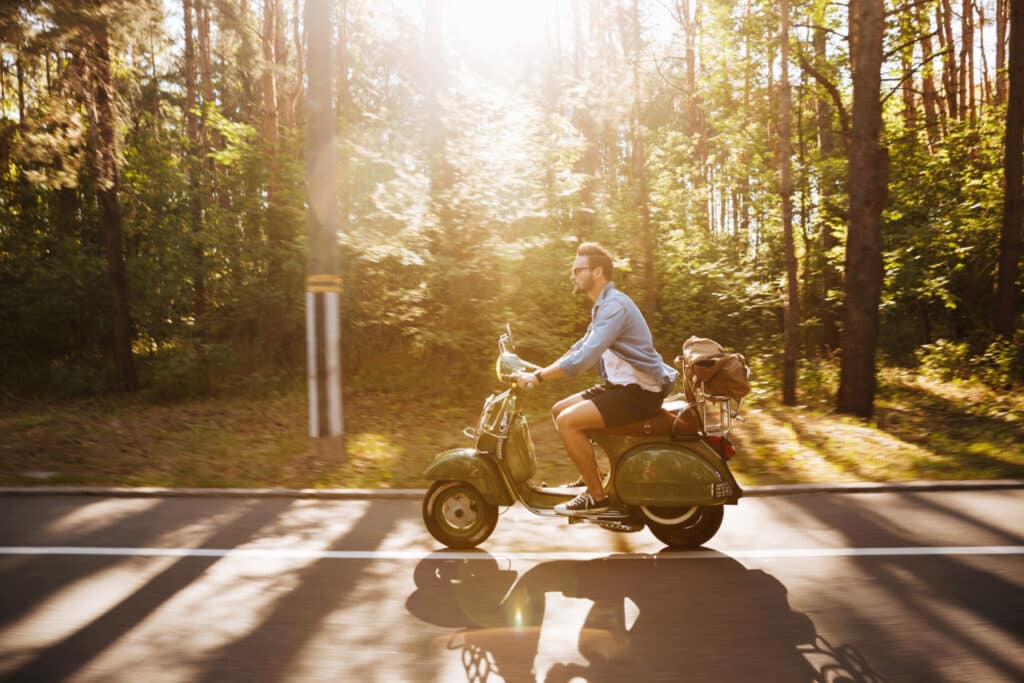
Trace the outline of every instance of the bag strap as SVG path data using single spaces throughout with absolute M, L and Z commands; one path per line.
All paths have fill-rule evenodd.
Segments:
M 677 410 L 672 412 L 673 418 L 671 425 L 670 438 L 674 440 L 677 436 L 677 426 L 684 423 L 682 416 L 687 410 L 694 410 L 694 412 L 700 425 L 701 432 L 703 432 L 704 424 L 699 411 L 694 409 L 696 405 L 687 401 L 682 407 Z

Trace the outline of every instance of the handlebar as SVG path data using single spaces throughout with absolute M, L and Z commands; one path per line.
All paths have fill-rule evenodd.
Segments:
M 499 338 L 498 344 L 501 354 L 498 363 L 499 372 L 498 376 L 500 381 L 507 384 L 516 384 L 515 374 L 519 372 L 535 372 L 541 370 L 542 366 L 531 363 L 520 358 L 515 354 L 515 343 L 513 338 L 510 324 L 506 323 L 505 330 Z M 499 369 L 512 369 L 513 373 L 501 373 Z M 533 388 L 534 383 L 527 383 L 527 389 Z
M 527 372 L 535 372 L 541 370 L 543 367 L 529 362 L 521 360 L 523 366 L 523 370 Z M 509 374 L 500 374 L 500 380 L 504 383 L 515 383 L 515 373 Z M 532 386 L 528 384 L 528 388 L 532 388 Z

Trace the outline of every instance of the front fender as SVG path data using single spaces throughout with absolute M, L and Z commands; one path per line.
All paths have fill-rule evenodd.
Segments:
M 464 481 L 473 485 L 487 502 L 496 505 L 512 505 L 514 500 L 504 483 L 496 463 L 485 455 L 473 448 L 461 448 L 442 452 L 436 456 L 424 473 L 424 477 L 429 480 L 456 481 Z

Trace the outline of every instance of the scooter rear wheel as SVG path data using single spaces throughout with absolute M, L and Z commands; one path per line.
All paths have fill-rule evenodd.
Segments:
M 452 481 L 437 481 L 429 488 L 423 502 L 423 518 L 427 529 L 434 538 L 449 548 L 464 549 L 475 547 L 489 537 L 496 526 L 498 518 L 498 508 L 484 499 L 476 488 L 466 482 Z
M 712 538 L 720 527 L 724 514 L 723 505 L 671 508 L 656 507 L 652 508 L 641 507 L 641 512 L 653 535 L 672 549 L 693 549 L 701 546 Z M 668 524 L 662 522 L 671 519 L 681 519 L 677 522 Z

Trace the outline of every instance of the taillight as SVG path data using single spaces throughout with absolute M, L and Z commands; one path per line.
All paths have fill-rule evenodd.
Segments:
M 720 436 L 710 436 L 706 438 L 706 440 L 710 446 L 711 446 L 727 460 L 731 459 L 735 454 L 735 450 L 732 444 L 726 437 Z

